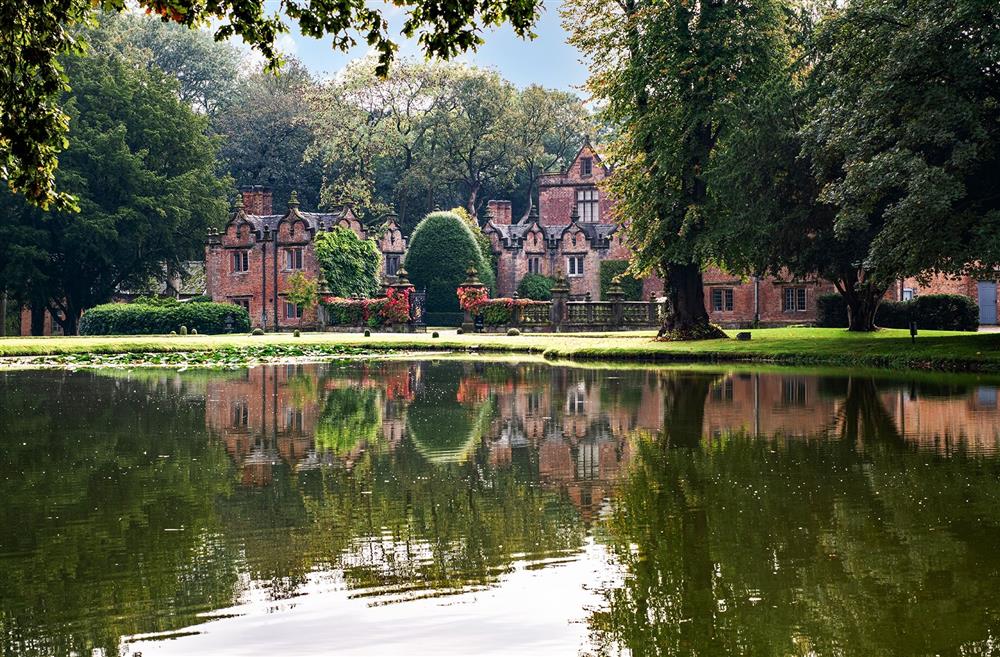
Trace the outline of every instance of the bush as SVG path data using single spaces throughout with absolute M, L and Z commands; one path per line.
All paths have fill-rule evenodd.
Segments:
M 262 328 L 257 327 L 252 330 L 250 334 L 253 336 L 263 336 L 264 332 Z
M 619 284 L 624 292 L 624 300 L 642 300 L 643 285 L 641 280 L 624 274 L 629 264 L 627 260 L 605 260 L 600 263 L 600 297 L 603 301 L 608 299 L 608 291 L 613 284 L 616 276 L 619 280 Z
M 192 328 L 190 332 L 191 335 L 197 335 L 198 333 L 198 332 L 196 328 Z
M 518 336 L 522 333 L 517 329 L 515 328 L 511 328 L 507 330 L 506 335 L 509 336 Z
M 365 329 L 364 334 L 363 332 L 364 337 L 369 337 L 371 336 L 371 332 L 369 329 Z
M 458 327 L 460 328 L 457 328 L 456 333 L 457 335 L 461 335 L 465 332 L 464 331 L 462 327 Z
M 830 293 L 817 296 L 817 326 L 831 328 L 846 328 L 848 324 L 847 306 L 843 296 L 837 293 Z
M 183 326 L 195 329 L 200 333 L 217 334 L 227 332 L 226 320 L 229 316 L 232 320 L 231 331 L 246 332 L 250 330 L 250 319 L 246 310 L 233 304 L 217 303 L 178 303 L 159 306 L 140 304 L 111 304 L 97 306 L 86 311 L 81 318 L 80 331 L 81 335 L 132 335 L 167 334 Z
M 378 328 L 400 322 L 403 318 L 395 316 L 396 306 L 390 304 L 390 299 L 386 297 L 377 299 L 349 299 L 328 297 L 323 299 L 323 304 L 326 311 L 328 321 L 331 325 L 342 326 L 366 326 L 370 328 Z
M 326 288 L 335 297 L 347 297 L 353 294 L 360 294 L 365 297 L 371 297 L 379 293 L 380 287 L 381 254 L 373 239 L 360 240 L 352 230 L 341 226 L 335 226 L 331 231 L 319 233 L 314 241 L 315 255 L 322 271 Z
M 295 329 L 293 332 L 293 337 L 298 338 L 301 336 L 300 330 L 299 329 Z
M 181 325 L 179 329 L 179 335 L 184 336 L 188 335 L 188 329 L 186 325 Z
M 491 287 L 495 284 L 491 268 L 485 259 L 469 226 L 456 214 L 449 212 L 434 212 L 427 215 L 416 227 L 411 237 L 404 263 L 411 281 L 419 288 L 427 288 L 426 310 L 431 313 L 458 312 L 459 306 L 455 291 L 467 276 L 466 270 L 471 263 L 476 268 L 483 283 Z
M 435 332 L 432 332 L 432 338 L 439 338 L 439 334 L 437 331 L 433 331 Z
M 919 296 L 911 301 L 883 301 L 876 312 L 875 321 L 876 326 L 887 328 L 908 328 L 911 319 L 915 320 L 919 329 L 975 331 L 979 325 L 979 309 L 974 301 L 963 295 L 942 295 Z M 817 298 L 817 325 L 823 327 L 848 327 L 848 316 L 846 303 L 840 294 L 826 294 Z
M 910 302 L 912 315 L 916 320 L 919 328 L 928 329 L 954 330 L 965 331 L 977 331 L 979 326 L 979 308 L 977 303 L 964 295 L 941 294 L 920 296 Z
M 551 290 L 555 283 L 555 279 L 542 275 L 529 273 L 523 277 L 517 289 L 518 295 L 522 298 L 540 301 L 550 301 L 552 297 Z

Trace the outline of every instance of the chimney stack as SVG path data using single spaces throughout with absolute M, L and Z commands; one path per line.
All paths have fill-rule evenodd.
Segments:
M 241 190 L 244 208 L 247 215 L 262 215 L 264 216 L 273 214 L 272 205 L 272 192 L 270 188 L 258 185 L 246 187 Z
M 512 224 L 512 210 L 511 201 L 507 200 L 489 200 L 487 204 L 488 210 L 492 218 L 493 223 L 499 225 L 501 224 L 508 225 Z

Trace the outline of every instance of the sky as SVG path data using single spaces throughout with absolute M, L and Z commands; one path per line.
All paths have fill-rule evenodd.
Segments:
M 510 26 L 484 31 L 482 35 L 486 43 L 475 52 L 463 55 L 458 59 L 479 66 L 492 68 L 520 88 L 534 83 L 545 87 L 577 92 L 584 96 L 581 87 L 588 73 L 576 49 L 566 43 L 567 35 L 561 25 L 558 10 L 561 3 L 553 1 L 550 6 L 544 6 L 535 28 L 537 36 L 534 40 L 523 40 L 515 36 Z M 280 39 L 281 49 L 287 54 L 296 56 L 315 74 L 322 77 L 332 76 L 351 60 L 365 55 L 369 47 L 363 42 L 347 53 L 333 51 L 328 42 L 301 36 L 293 22 L 289 21 L 292 32 Z M 399 56 L 422 56 L 414 40 L 405 40 L 398 31 L 404 17 L 397 8 L 387 4 L 384 10 L 389 17 L 391 34 L 400 46 Z M 277 6 L 276 0 L 268 0 L 267 4 Z

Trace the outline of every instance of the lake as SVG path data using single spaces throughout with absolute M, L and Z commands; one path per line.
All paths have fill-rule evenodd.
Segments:
M 0 655 L 453 655 L 904 655 L 1000 655 L 1000 416 L 997 377 L 742 368 L 640 368 L 443 358 L 262 366 L 236 371 L 169 370 L 7 371 L 0 378 Z

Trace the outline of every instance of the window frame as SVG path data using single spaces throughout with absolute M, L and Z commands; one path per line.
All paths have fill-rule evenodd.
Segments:
M 284 271 L 302 271 L 304 268 L 304 249 L 301 247 L 286 247 L 284 250 L 285 256 Z
M 579 255 L 567 255 L 567 276 L 575 278 L 584 276 L 585 268 L 585 256 Z
M 580 175 L 582 176 L 589 177 L 593 175 L 593 157 L 580 157 Z
M 397 276 L 401 263 L 401 259 L 399 255 L 395 254 L 390 254 L 385 256 L 385 272 L 386 276 Z
M 230 267 L 230 272 L 233 274 L 244 274 L 249 272 L 249 250 L 243 249 L 231 250 Z
M 710 291 L 710 299 L 713 312 L 733 312 L 735 304 L 734 288 L 718 286 L 719 287 L 712 287 Z M 716 297 L 718 294 L 718 300 Z
M 528 274 L 540 274 L 540 268 L 541 261 L 540 257 L 536 256 L 529 256 L 528 259 Z
M 805 286 L 787 286 L 783 288 L 782 303 L 782 312 L 787 313 L 795 313 L 806 312 L 808 307 L 808 294 Z
M 297 320 L 302 319 L 304 308 L 286 299 L 284 302 L 284 320 Z M 293 314 L 289 314 L 289 309 L 293 309 Z
M 600 195 L 599 191 L 596 187 L 576 188 L 575 196 L 576 210 L 581 223 L 600 223 Z

